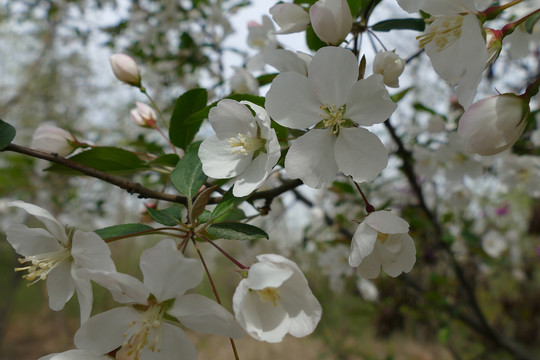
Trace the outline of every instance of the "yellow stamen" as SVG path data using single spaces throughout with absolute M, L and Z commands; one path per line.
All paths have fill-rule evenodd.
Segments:
M 261 300 L 261 301 L 266 302 L 271 301 L 273 304 L 273 306 L 277 306 L 277 301 L 275 300 L 282 300 L 281 296 L 280 296 L 277 288 L 268 287 L 261 290 L 257 290 L 257 294 L 258 293 Z
M 425 33 L 416 37 L 419 41 L 419 46 L 422 47 L 433 41 L 436 47 L 438 52 L 440 52 L 460 38 L 464 16 L 460 15 L 456 15 L 452 16 L 431 17 L 425 21 L 430 24 Z

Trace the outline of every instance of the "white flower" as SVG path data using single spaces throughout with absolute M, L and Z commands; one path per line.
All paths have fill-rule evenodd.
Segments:
M 142 127 L 154 127 L 156 123 L 157 116 L 154 110 L 149 106 L 143 103 L 136 102 L 136 107 L 130 111 L 130 115 L 135 124 Z
M 309 65 L 307 77 L 294 72 L 283 72 L 275 78 L 266 97 L 266 108 L 269 114 L 275 121 L 284 126 L 297 129 L 313 128 L 293 142 L 286 157 L 285 166 L 288 175 L 293 178 L 299 178 L 306 184 L 312 187 L 319 188 L 331 183 L 338 171 L 351 176 L 358 182 L 369 181 L 376 177 L 387 165 L 388 157 L 386 149 L 378 137 L 362 127 L 355 125 L 368 126 L 382 122 L 388 118 L 396 108 L 396 104 L 392 102 L 384 85 L 382 75 L 373 75 L 366 79 L 358 81 L 358 69 L 356 57 L 348 50 L 336 47 L 325 47 L 317 51 Z
M 40 125 L 33 134 L 32 138 L 31 147 L 35 149 L 51 153 L 55 153 L 61 156 L 65 156 L 70 154 L 74 150 L 74 146 L 69 142 L 76 142 L 76 140 L 72 134 L 61 128 L 50 125 Z
M 353 21 L 349 6 L 346 0 L 320 0 L 310 7 L 309 14 L 313 29 L 317 37 L 328 44 L 335 45 L 339 45 L 346 37 L 349 33 L 351 29 Z
M 234 196 L 240 197 L 248 195 L 262 185 L 280 156 L 280 147 L 275 132 L 270 126 L 270 119 L 264 109 L 254 104 L 247 102 L 239 103 L 233 100 L 224 99 L 219 102 L 217 106 L 211 109 L 209 115 L 209 120 L 216 134 L 202 142 L 198 152 L 203 166 L 204 173 L 210 177 L 222 179 L 236 177 L 233 192 Z M 246 105 L 249 105 L 256 115 L 254 117 Z
M 72 230 L 66 235 L 66 229 L 46 210 L 35 205 L 16 200 L 7 205 L 21 208 L 41 221 L 47 229 L 37 228 L 30 228 L 21 224 L 13 225 L 6 230 L 7 240 L 19 254 L 25 257 L 19 260 L 20 264 L 28 263 L 28 266 L 17 268 L 16 271 L 28 271 L 28 274 L 23 276 L 32 284 L 40 280 L 47 280 L 47 290 L 49 298 L 49 306 L 52 310 L 60 311 L 76 291 L 79 300 L 81 323 L 85 322 L 90 314 L 93 300 L 90 280 L 81 278 L 79 272 L 86 269 L 115 272 L 115 267 L 110 257 L 110 251 L 107 245 L 96 233 Z
M 508 93 L 484 99 L 474 104 L 465 111 L 459 122 L 458 132 L 461 137 L 469 146 L 470 151 L 484 156 L 497 154 L 512 146 L 520 137 L 526 125 L 526 118 L 529 113 L 529 109 L 528 102 L 515 94 Z
M 261 51 L 265 51 L 269 50 L 276 49 L 278 45 L 275 34 L 274 35 L 275 30 L 274 26 L 271 20 L 268 16 L 264 15 L 262 19 L 262 25 L 252 20 L 248 25 L 248 35 L 247 42 L 250 47 L 257 49 Z
M 394 51 L 386 51 L 377 53 L 373 61 L 373 73 L 382 75 L 384 78 L 384 82 L 387 86 L 396 88 L 399 87 L 399 77 L 402 73 L 404 69 L 405 65 L 405 61 L 398 56 Z
M 306 278 L 296 264 L 280 255 L 270 254 L 256 256 L 259 262 L 251 266 L 247 277 L 240 282 L 233 296 L 233 307 L 238 323 L 245 329 L 247 333 L 255 339 L 272 343 L 280 342 L 288 332 L 295 337 L 307 336 L 313 332 L 321 317 L 322 311 L 321 306 L 310 290 Z
M 323 252 L 319 252 L 318 265 L 322 273 L 328 276 L 330 289 L 337 293 L 342 293 L 344 289 L 344 278 L 353 275 L 353 269 L 348 264 L 347 260 L 349 252 L 348 247 L 342 244 L 338 244 L 328 248 Z M 322 231 L 319 229 L 318 234 Z
M 236 93 L 243 94 L 249 94 L 258 95 L 259 84 L 257 80 L 250 72 L 243 68 L 237 67 L 236 72 L 230 79 L 230 86 L 232 91 Z
M 310 16 L 300 5 L 281 3 L 273 6 L 269 9 L 269 11 L 273 19 L 281 28 L 276 34 L 289 34 L 306 30 L 310 22 Z
M 196 359 L 196 349 L 183 330 L 164 319 L 166 313 L 175 317 L 186 327 L 201 332 L 237 338 L 243 336 L 243 331 L 236 323 L 232 315 L 219 304 L 203 296 L 196 294 L 185 294 L 185 292 L 199 284 L 203 276 L 203 272 L 199 263 L 194 259 L 185 258 L 171 239 L 165 239 L 153 247 L 144 251 L 140 259 L 140 265 L 144 278 L 144 283 L 126 274 L 87 270 L 86 274 L 94 281 L 110 290 L 115 300 L 131 306 L 116 308 L 92 317 L 76 332 L 74 340 L 77 347 L 98 354 L 106 354 L 119 347 L 118 355 L 131 359 L 145 360 L 152 359 L 173 359 L 182 353 L 182 359 Z
M 473 0 L 425 0 L 421 1 L 403 0 L 397 1 L 406 11 L 415 12 L 420 9 L 430 14 L 430 18 L 426 21 L 428 25 L 423 35 L 419 36 L 420 46 L 424 48 L 432 63 L 434 69 L 440 77 L 453 85 L 457 84 L 457 94 L 459 103 L 465 108 L 471 105 L 475 93 L 488 60 L 488 55 L 480 21 L 477 16 L 477 11 Z
M 506 239 L 498 232 L 494 230 L 491 230 L 485 234 L 482 238 L 481 243 L 482 248 L 489 256 L 493 258 L 499 258 L 508 247 Z
M 358 227 L 352 239 L 349 261 L 350 266 L 357 267 L 360 275 L 368 279 L 372 279 L 378 277 L 381 266 L 386 273 L 393 277 L 397 277 L 403 272 L 410 272 L 416 260 L 416 251 L 413 239 L 408 235 L 409 225 L 405 220 L 387 211 L 375 211 L 368 215 Z
M 141 77 L 139 68 L 134 59 L 127 55 L 123 54 L 115 54 L 110 57 L 110 61 L 112 69 L 116 78 L 121 81 L 130 85 L 137 87 L 141 87 Z
M 110 357 L 97 355 L 94 354 L 85 350 L 75 349 L 77 350 L 70 350 L 60 353 L 51 354 L 46 356 L 40 357 L 39 360 L 110 360 Z
M 379 296 L 379 292 L 377 288 L 373 282 L 360 276 L 359 277 L 356 283 L 357 288 L 362 296 L 365 300 L 375 302 L 378 300 Z

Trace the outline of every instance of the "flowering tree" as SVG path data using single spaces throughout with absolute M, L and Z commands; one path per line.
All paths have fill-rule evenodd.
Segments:
M 234 340 L 245 335 L 274 344 L 289 334 L 296 337 L 311 335 L 325 318 L 325 311 L 298 264 L 283 254 L 263 253 L 245 261 L 224 240 L 246 241 L 252 248 L 270 238 L 272 216 L 279 205 L 293 198 L 311 209 L 300 214 L 285 210 L 282 215 L 291 222 L 309 218 L 303 245 L 294 250 L 315 257 L 333 292 L 346 292 L 344 283 L 352 278 L 366 301 L 380 301 L 380 314 L 389 307 L 406 308 L 418 319 L 435 315 L 430 326 L 457 359 L 472 354 L 534 360 L 540 353 L 536 340 L 540 329 L 532 300 L 539 295 L 537 250 L 540 185 L 538 90 L 540 86 L 539 33 L 540 4 L 536 1 L 428 0 L 308 0 L 274 4 L 268 11 L 279 28 L 267 16 L 249 25 L 248 45 L 257 51 L 231 77 L 223 70 L 223 39 L 232 31 L 222 12 L 227 3 L 204 1 L 170 7 L 156 3 L 146 9 L 134 4 L 129 10 L 161 25 L 152 35 L 163 39 L 154 48 L 144 41 L 150 37 L 148 24 L 124 52 L 110 56 L 110 66 L 116 79 L 146 96 L 147 103 L 137 102 L 130 113 L 134 126 L 149 134 L 133 142 L 116 133 L 118 146 L 106 146 L 51 124 L 36 127 L 30 147 L 13 142 L 21 128 L 8 118 L 0 121 L 0 151 L 48 161 L 45 172 L 95 178 L 138 197 L 151 221 L 123 223 L 93 229 L 63 224 L 46 209 L 6 194 L 6 207 L 25 211 L 42 222 L 44 227 L 33 228 L 10 221 L 5 239 L 21 257 L 17 269 L 30 284 L 45 280 L 51 310 L 60 311 L 76 292 L 80 308 L 80 327 L 73 338 L 76 348 L 40 359 L 197 359 L 197 350 L 182 328 L 230 338 L 231 358 L 240 359 Z M 139 259 L 143 280 L 118 271 L 108 244 L 147 236 L 161 238 L 154 246 L 147 246 Z M 208 244 L 231 263 L 219 270 L 239 279 L 230 310 L 224 307 L 202 244 Z M 108 290 L 121 306 L 92 315 L 92 282 Z M 311 54 L 296 52 L 279 36 L 303 31 Z M 205 276 L 210 282 L 215 301 L 192 291 Z M 113 40 L 129 34 L 126 23 L 107 28 Z M 389 33 L 413 51 L 389 48 Z M 523 296 L 501 291 L 491 296 L 503 280 Z M 451 334 L 465 328 L 472 338 L 469 342 Z M 388 17 L 388 8 L 405 10 L 400 18 Z M 177 38 L 180 53 L 171 55 L 171 38 Z M 156 64 L 154 74 L 140 71 L 145 63 Z M 522 321 L 531 321 L 528 337 L 521 333 Z M 171 103 L 167 97 L 180 89 L 181 95 Z M 178 84 L 163 76 L 175 71 Z

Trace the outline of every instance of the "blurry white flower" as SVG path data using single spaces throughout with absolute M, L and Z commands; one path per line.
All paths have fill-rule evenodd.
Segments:
M 426 130 L 430 133 L 439 133 L 445 130 L 446 128 L 446 123 L 443 117 L 439 115 L 433 115 L 429 117 L 428 122 L 427 128 Z
M 269 9 L 269 11 L 273 19 L 281 28 L 276 34 L 286 34 L 305 31 L 310 22 L 310 15 L 300 6 L 295 4 L 281 3 L 275 5 Z
M 297 265 L 293 262 L 279 255 L 271 254 L 257 256 L 258 262 L 250 267 L 247 277 L 240 282 L 233 296 L 233 307 L 238 323 L 245 329 L 247 333 L 255 339 L 272 343 L 281 342 L 284 336 L 288 333 L 296 337 L 307 336 L 313 332 L 321 317 L 322 309 L 319 303 L 312 293 L 305 277 Z
M 175 359 L 182 353 L 182 359 L 195 360 L 197 356 L 195 347 L 181 328 L 164 320 L 166 313 L 175 317 L 186 327 L 199 332 L 237 338 L 242 336 L 243 332 L 229 312 L 219 304 L 203 296 L 196 294 L 184 294 L 190 289 L 199 284 L 203 277 L 201 266 L 197 260 L 186 258 L 178 250 L 174 241 L 166 238 L 153 247 L 144 251 L 140 258 L 140 265 L 144 278 L 144 283 L 129 275 L 120 273 L 110 273 L 103 271 L 87 271 L 85 275 L 110 291 L 116 301 L 130 305 L 113 309 L 92 317 L 76 332 L 74 340 L 77 347 L 98 354 L 106 354 L 121 346 L 116 358 L 145 360 L 154 359 Z
M 311 6 L 309 11 L 309 15 L 315 34 L 324 42 L 331 45 L 339 45 L 346 37 L 349 33 L 351 29 L 353 21 L 349 6 L 346 0 L 320 0 Z
M 488 255 L 494 258 L 500 257 L 504 251 L 508 248 L 507 240 L 498 232 L 494 230 L 491 230 L 485 234 L 482 238 L 481 242 L 482 248 Z
M 270 118 L 263 108 L 248 102 L 237 102 L 233 100 L 224 99 L 219 102 L 217 106 L 211 109 L 209 115 L 209 120 L 214 130 L 216 135 L 204 140 L 199 149 L 199 156 L 201 160 L 204 173 L 210 177 L 224 179 L 236 177 L 233 192 L 234 196 L 240 197 L 248 195 L 262 185 L 279 159 L 280 155 L 280 147 L 275 132 L 270 126 Z M 253 116 L 247 105 L 257 114 Z
M 374 302 L 378 300 L 379 296 L 379 293 L 377 288 L 373 282 L 360 276 L 359 276 L 356 283 L 357 288 L 362 296 L 365 300 Z
M 32 138 L 31 147 L 35 149 L 51 153 L 55 153 L 61 156 L 69 155 L 75 148 L 71 143 L 77 141 L 72 134 L 63 129 L 50 125 L 40 125 L 33 134 Z
M 248 71 L 244 68 L 237 67 L 235 74 L 231 77 L 230 82 L 230 87 L 233 92 L 241 94 L 249 94 L 258 95 L 259 84 L 256 78 Z
M 526 118 L 529 113 L 529 106 L 527 101 L 516 95 L 511 93 L 508 93 L 484 99 L 474 104 L 465 111 L 459 122 L 458 133 L 465 141 L 469 146 L 470 151 L 484 156 L 497 154 L 511 147 L 518 139 L 521 135 L 526 125 Z
M 397 277 L 403 272 L 410 272 L 416 260 L 416 251 L 413 239 L 408 235 L 409 224 L 401 218 L 387 211 L 375 211 L 368 215 L 358 227 L 352 239 L 349 260 L 350 266 L 357 267 L 360 275 L 368 279 L 372 279 L 378 277 L 380 272 L 381 266 L 386 273 L 393 277 Z
M 47 290 L 49 298 L 49 307 L 53 310 L 58 311 L 62 309 L 67 301 L 77 292 L 81 314 L 81 323 L 85 322 L 90 315 L 93 297 L 90 281 L 80 277 L 80 271 L 86 269 L 116 272 L 114 264 L 111 259 L 109 247 L 96 233 L 72 230 L 66 235 L 66 228 L 62 225 L 46 210 L 35 205 L 19 201 L 13 201 L 7 205 L 21 208 L 41 221 L 47 229 L 37 228 L 29 228 L 23 224 L 12 225 L 6 230 L 7 240 L 19 254 L 25 257 L 19 260 L 20 264 L 28 263 L 28 266 L 17 268 L 16 271 L 29 271 L 23 277 L 33 284 L 40 280 L 47 280 Z
M 383 122 L 392 114 L 396 107 L 390 98 L 386 89 L 381 75 L 373 75 L 369 78 L 358 81 L 358 69 L 356 57 L 348 50 L 337 47 L 322 47 L 313 57 L 309 65 L 307 77 L 295 72 L 283 72 L 274 79 L 266 97 L 266 108 L 270 116 L 280 125 L 296 129 L 311 129 L 293 142 L 285 159 L 285 167 L 288 175 L 292 178 L 299 178 L 307 185 L 316 188 L 320 188 L 331 183 L 338 171 L 351 176 L 358 182 L 371 181 L 386 167 L 388 158 L 387 151 L 378 137 L 363 127 Z
M 323 252 L 319 253 L 318 264 L 323 274 L 329 276 L 329 285 L 332 290 L 339 293 L 343 292 L 344 288 L 344 282 L 342 278 L 353 275 L 353 269 L 348 264 L 348 257 L 349 251 L 346 245 L 338 244 L 328 248 Z
M 119 80 L 127 84 L 137 87 L 141 87 L 141 77 L 139 68 L 134 59 L 127 55 L 123 54 L 115 54 L 110 57 L 110 61 L 115 77 Z
M 373 73 L 383 75 L 385 85 L 396 88 L 399 87 L 399 77 L 402 73 L 404 69 L 405 65 L 405 60 L 401 59 L 394 51 L 384 51 L 376 54 L 376 55 L 373 61 Z
M 247 42 L 250 47 L 262 51 L 266 51 L 276 49 L 278 45 L 275 34 L 274 35 L 275 30 L 274 26 L 271 20 L 268 16 L 264 15 L 262 18 L 262 24 L 252 21 L 248 23 L 248 37 Z
M 149 106 L 143 103 L 136 102 L 136 107 L 130 111 L 130 115 L 135 124 L 142 127 L 148 127 L 152 128 L 155 127 L 157 116 L 154 110 Z
M 522 155 L 520 156 L 507 156 L 498 164 L 497 171 L 502 182 L 511 189 L 518 187 L 524 188 L 528 195 L 534 197 L 540 197 L 540 159 L 536 156 Z
M 111 359 L 110 357 L 97 355 L 94 354 L 85 350 L 75 349 L 77 350 L 70 350 L 60 353 L 51 354 L 46 356 L 41 357 L 37 360 L 107 360 Z

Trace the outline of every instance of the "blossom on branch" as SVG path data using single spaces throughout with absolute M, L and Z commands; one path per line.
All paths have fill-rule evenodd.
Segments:
M 77 142 L 74 136 L 64 129 L 50 125 L 41 125 L 33 132 L 32 138 L 31 147 L 35 149 L 51 153 L 55 153 L 61 156 L 67 156 L 73 151 L 75 147 L 73 143 Z
M 46 210 L 35 205 L 15 200 L 7 205 L 21 208 L 38 219 L 45 225 L 46 229 L 38 228 L 29 228 L 23 224 L 12 225 L 6 230 L 7 240 L 13 247 L 17 253 L 25 257 L 19 260 L 20 264 L 28 263 L 28 265 L 16 269 L 16 271 L 29 271 L 23 277 L 33 284 L 40 280 L 47 280 L 47 290 L 49 298 L 49 306 L 52 310 L 59 311 L 73 295 L 76 290 L 79 302 L 81 323 L 85 322 L 90 315 L 93 299 L 90 281 L 80 276 L 80 272 L 86 269 L 91 270 L 103 270 L 111 272 L 116 271 L 115 266 L 110 257 L 110 250 L 106 243 L 95 232 L 86 232 L 71 229 L 66 235 L 66 228 Z
M 77 331 L 74 341 L 78 348 L 97 354 L 106 354 L 121 346 L 117 354 L 123 358 L 144 360 L 153 359 L 173 359 L 182 353 L 182 359 L 193 360 L 197 357 L 194 345 L 181 328 L 165 320 L 166 313 L 176 318 L 185 326 L 196 331 L 236 338 L 241 337 L 243 332 L 229 312 L 216 302 L 197 294 L 184 294 L 190 289 L 199 284 L 203 277 L 203 272 L 198 260 L 185 258 L 171 239 L 165 239 L 153 247 L 144 251 L 140 259 L 140 265 L 144 278 L 144 283 L 129 275 L 120 273 L 109 273 L 102 271 L 87 271 L 86 275 L 94 281 L 111 291 L 114 299 L 129 306 L 112 309 L 92 317 Z
M 136 102 L 136 107 L 130 111 L 130 115 L 134 123 L 139 126 L 144 127 L 148 127 L 153 128 L 156 124 L 157 116 L 154 110 L 149 106 L 145 104 L 140 102 Z
M 297 337 L 307 336 L 313 332 L 321 317 L 322 309 L 319 303 L 311 291 L 304 275 L 296 264 L 280 255 L 270 254 L 256 256 L 259 262 L 251 266 L 246 278 L 240 282 L 233 296 L 233 307 L 238 323 L 245 329 L 247 333 L 255 339 L 272 343 L 281 342 L 287 333 Z
M 141 86 L 141 77 L 140 70 L 138 66 L 133 58 L 127 55 L 123 54 L 115 54 L 110 57 L 110 61 L 113 72 L 116 78 L 120 81 L 132 86 L 139 87 Z
M 224 99 L 211 109 L 208 117 L 216 135 L 204 140 L 199 149 L 199 154 L 205 174 L 210 177 L 221 179 L 236 177 L 233 190 L 234 196 L 239 197 L 246 196 L 261 186 L 280 157 L 280 147 L 275 132 L 270 126 L 270 119 L 265 110 L 261 107 L 249 102 L 237 102 L 233 100 Z M 248 106 L 255 112 L 254 116 Z
M 346 38 L 350 31 L 352 26 L 353 20 L 349 6 L 346 0 L 320 0 L 311 6 L 309 13 L 312 26 L 317 37 L 328 44 L 334 45 L 338 45 Z
M 377 53 L 373 61 L 373 73 L 382 75 L 384 78 L 384 82 L 386 86 L 392 87 L 396 88 L 399 87 L 399 77 L 402 73 L 405 67 L 405 60 L 401 59 L 394 51 L 386 51 Z
M 410 272 L 416 260 L 416 251 L 413 239 L 408 235 L 409 224 L 401 218 L 388 211 L 375 211 L 368 215 L 358 227 L 353 236 L 349 258 L 349 264 L 353 267 L 358 267 L 358 271 L 360 275 L 368 279 L 372 279 L 378 277 L 380 272 L 381 266 L 386 273 L 393 277 L 397 277 L 403 272 Z
M 270 116 L 282 126 L 297 129 L 310 128 L 308 132 L 293 142 L 285 159 L 285 168 L 290 178 L 299 178 L 306 184 L 315 188 L 320 188 L 331 183 L 338 171 L 351 176 L 357 182 L 371 181 L 387 166 L 388 157 L 386 149 L 378 137 L 362 127 L 384 122 L 393 112 L 397 106 L 390 98 L 383 82 L 383 77 L 377 74 L 358 81 L 358 67 L 356 57 L 348 50 L 337 47 L 325 47 L 317 51 L 309 65 L 307 77 L 295 72 L 283 72 L 274 79 L 266 97 L 266 108 Z
M 310 16 L 301 6 L 294 4 L 280 3 L 271 7 L 269 11 L 274 21 L 281 27 L 279 31 L 275 32 L 277 34 L 289 34 L 306 30 L 310 22 Z

